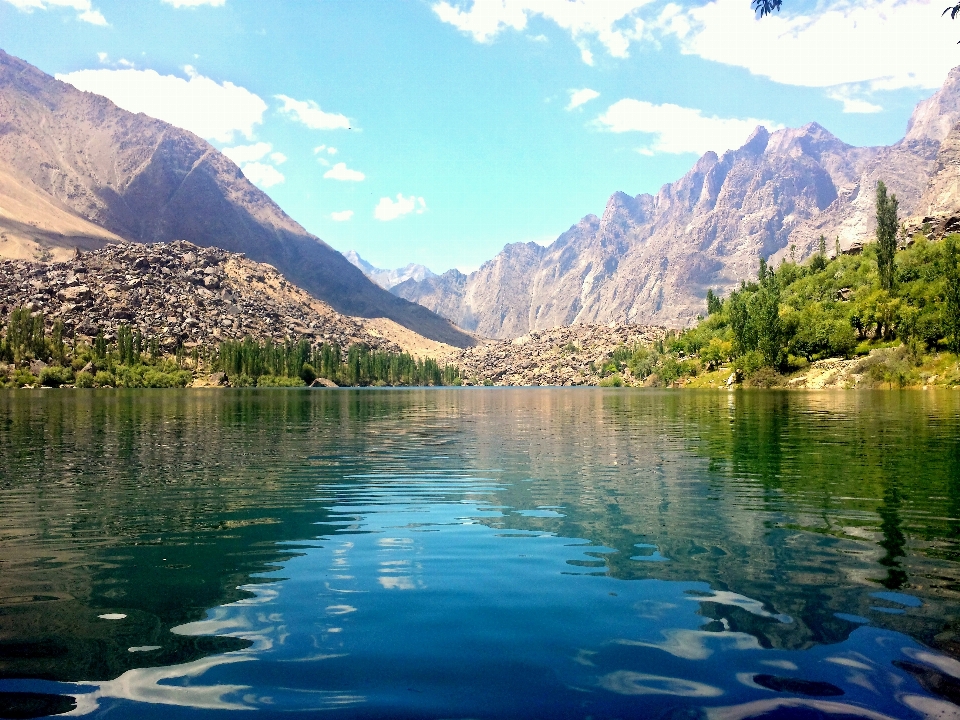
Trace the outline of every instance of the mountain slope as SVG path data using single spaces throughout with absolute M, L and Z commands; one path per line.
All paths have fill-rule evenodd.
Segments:
M 48 76 L 27 63 L 0 51 L 0 170 L 32 193 L 51 198 L 58 208 L 126 240 L 148 243 L 181 240 L 247 254 L 250 258 L 276 266 L 289 279 L 344 314 L 363 317 L 387 317 L 427 337 L 459 346 L 472 345 L 473 339 L 423 307 L 402 300 L 373 284 L 340 254 L 302 228 L 245 177 L 236 165 L 201 138 L 156 119 L 122 110 L 106 98 L 77 90 Z M 80 244 L 82 235 L 64 235 L 54 239 L 62 248 Z M 37 218 L 15 219 L 28 225 Z
M 960 69 L 951 72 L 940 92 L 917 106 L 904 139 L 890 147 L 858 148 L 847 145 L 816 123 L 771 133 L 760 126 L 741 148 L 722 154 L 706 153 L 686 175 L 653 195 L 613 194 L 601 218 L 589 214 L 546 248 L 511 245 L 468 277 L 447 273 L 435 279 L 400 284 L 391 291 L 430 308 L 481 335 L 506 338 L 570 323 L 627 323 L 685 325 L 702 312 L 707 288 L 727 290 L 756 272 L 758 255 L 776 260 L 794 252 L 799 259 L 815 251 L 821 234 L 826 236 L 831 251 L 837 238 L 844 249 L 869 238 L 874 232 L 874 189 L 879 178 L 900 198 L 901 218 L 915 214 L 937 168 L 956 175 L 953 165 L 937 157 L 940 145 L 960 118 Z

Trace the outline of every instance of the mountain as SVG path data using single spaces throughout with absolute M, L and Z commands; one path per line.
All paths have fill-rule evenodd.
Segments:
M 507 245 L 500 254 L 466 277 L 455 270 L 421 281 L 406 281 L 391 289 L 395 294 L 429 307 L 462 327 L 490 337 L 511 338 L 536 330 L 577 323 L 630 323 L 684 326 L 705 310 L 704 299 L 708 287 L 727 291 L 756 272 L 758 255 L 776 260 L 794 254 L 799 260 L 815 251 L 822 233 L 832 251 L 837 241 L 845 249 L 868 240 L 875 230 L 874 199 L 876 181 L 882 179 L 900 200 L 900 217 L 960 214 L 960 128 L 960 68 L 952 71 L 940 91 L 917 106 L 903 140 L 889 147 L 855 148 L 843 142 L 816 123 L 771 132 L 759 126 L 743 146 L 719 156 L 711 151 L 702 156 L 686 175 L 652 195 L 612 194 L 601 217 L 589 214 L 546 248 L 532 243 Z
M 423 265 L 411 263 L 401 268 L 390 270 L 380 269 L 365 260 L 353 249 L 342 254 L 348 261 L 363 272 L 369 279 L 384 289 L 388 290 L 401 283 L 411 279 L 415 281 L 421 281 L 437 276 L 430 269 Z
M 367 318 L 386 317 L 430 339 L 464 347 L 473 343 L 473 338 L 423 307 L 396 297 L 373 283 L 341 255 L 286 215 L 268 196 L 248 181 L 236 164 L 196 135 L 145 115 L 126 112 L 104 97 L 78 90 L 47 75 L 27 63 L 0 51 L 0 202 L 5 210 L 0 215 L 0 254 L 9 244 L 11 257 L 36 252 L 45 257 L 62 257 L 64 249 L 98 247 L 118 239 L 143 243 L 185 240 L 204 247 L 218 247 L 274 266 L 290 280 L 343 314 Z

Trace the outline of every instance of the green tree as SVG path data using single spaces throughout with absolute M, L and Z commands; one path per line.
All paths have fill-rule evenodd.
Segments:
M 720 313 L 723 307 L 723 300 L 713 292 L 712 288 L 707 290 L 706 298 L 707 312 L 708 315 L 712 315 Z
M 945 238 L 943 242 L 945 269 L 945 324 L 951 349 L 955 353 L 960 354 L 960 247 L 958 247 L 958 236 L 950 235 Z
M 767 269 L 765 262 L 761 261 L 760 276 L 760 289 L 754 296 L 751 309 L 751 321 L 756 329 L 757 347 L 763 357 L 764 364 L 771 367 L 780 367 L 783 360 L 784 328 L 779 314 L 781 293 L 779 280 L 773 271 Z
M 887 196 L 887 189 L 883 181 L 878 181 L 876 195 L 877 245 L 877 262 L 881 288 L 889 292 L 893 290 L 895 278 L 894 258 L 897 250 L 898 208 L 898 201 L 895 195 Z
M 744 288 L 733 291 L 725 304 L 727 309 L 733 340 L 733 354 L 738 357 L 756 348 L 756 340 L 748 308 Z

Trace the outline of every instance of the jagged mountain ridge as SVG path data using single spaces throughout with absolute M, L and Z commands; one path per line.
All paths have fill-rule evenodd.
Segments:
M 186 240 L 202 246 L 219 247 L 273 265 L 292 281 L 343 314 L 368 318 L 385 317 L 434 340 L 461 346 L 471 345 L 474 339 L 423 307 L 391 295 L 373 283 L 331 247 L 302 228 L 245 177 L 236 165 L 197 135 L 144 115 L 123 111 L 106 98 L 78 90 L 47 75 L 27 63 L 0 51 L 0 172 L 28 202 L 19 203 L 24 216 L 0 212 L 0 231 L 18 248 L 30 243 L 54 256 L 63 248 L 100 246 L 117 239 L 146 243 Z M 66 220 L 53 229 L 42 229 L 45 203 L 82 226 L 75 233 Z M 9 196 L 0 186 L 0 203 L 12 207 Z
M 793 252 L 799 259 L 815 251 L 820 234 L 826 235 L 831 251 L 837 238 L 844 249 L 869 238 L 874 232 L 874 189 L 879 178 L 900 198 L 901 217 L 930 212 L 919 204 L 938 166 L 938 149 L 960 119 L 960 69 L 953 70 L 939 92 L 917 106 L 903 140 L 889 147 L 857 148 L 842 142 L 817 123 L 771 133 L 760 126 L 742 147 L 722 154 L 707 152 L 682 179 L 663 186 L 657 195 L 614 193 L 601 217 L 589 214 L 545 249 L 532 243 L 507 245 L 502 252 L 466 277 L 454 270 L 421 282 L 408 281 L 393 288 L 394 293 L 427 306 L 466 329 L 503 339 L 570 323 L 630 323 L 684 326 L 705 310 L 703 299 L 708 287 L 726 291 L 756 272 L 758 255 L 777 260 Z
M 359 269 L 372 281 L 384 289 L 389 290 L 399 284 L 408 280 L 420 281 L 437 276 L 430 269 L 421 264 L 410 263 L 401 268 L 391 269 L 378 268 L 363 258 L 353 249 L 342 253 L 349 262 Z

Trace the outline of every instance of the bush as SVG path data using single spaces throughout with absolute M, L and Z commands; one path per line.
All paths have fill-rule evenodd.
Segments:
M 116 378 L 111 372 L 105 371 L 98 371 L 94 377 L 94 387 L 116 387 Z
M 94 388 L 94 376 L 90 373 L 81 371 L 76 374 L 74 383 L 76 388 Z
M 306 385 L 304 379 L 297 377 L 274 376 L 268 375 L 263 375 L 258 378 L 256 383 L 258 387 L 302 387 Z
M 255 379 L 243 373 L 228 376 L 228 380 L 231 387 L 252 387 L 256 384 Z
M 750 377 L 765 364 L 764 359 L 759 351 L 755 350 L 744 354 L 737 358 L 734 364 L 735 370 L 741 375 L 745 377 Z
M 25 369 L 18 369 L 13 374 L 11 378 L 11 384 L 15 387 L 23 387 L 29 385 L 36 385 L 38 382 L 38 378 Z
M 602 387 L 623 387 L 624 383 L 622 378 L 619 373 L 615 373 L 601 380 L 599 384 Z
M 760 368 L 747 378 L 746 385 L 751 387 L 768 388 L 782 387 L 786 385 L 786 378 L 771 367 L 766 366 Z
M 58 366 L 53 366 L 42 369 L 39 380 L 42 385 L 50 387 L 59 387 L 62 385 L 71 383 L 73 380 L 73 373 L 70 368 Z
M 305 385 L 311 385 L 317 377 L 317 373 L 314 367 L 310 363 L 305 363 L 300 372 L 300 378 Z

